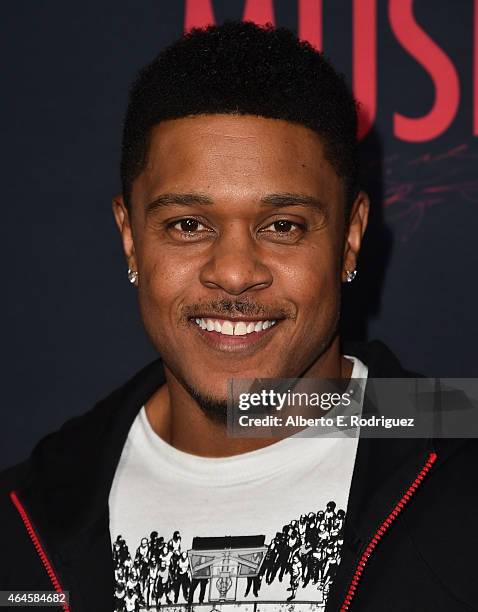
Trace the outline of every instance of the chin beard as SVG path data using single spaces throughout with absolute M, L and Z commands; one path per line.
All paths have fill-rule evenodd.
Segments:
M 205 416 L 216 425 L 227 426 L 227 415 L 228 401 L 214 398 L 213 397 L 202 393 L 195 388 L 191 387 L 183 382 L 183 384 L 188 392 L 195 401 Z

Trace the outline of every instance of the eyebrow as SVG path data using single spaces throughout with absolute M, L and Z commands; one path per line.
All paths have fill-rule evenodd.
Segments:
M 197 193 L 165 193 L 162 194 L 146 205 L 145 209 L 147 214 L 151 213 L 160 208 L 170 206 L 205 205 L 209 205 L 214 203 L 212 199 L 207 196 Z
M 311 208 L 325 215 L 327 212 L 327 206 L 319 199 L 309 195 L 285 192 L 286 193 L 280 193 L 270 194 L 261 198 L 260 202 L 265 205 L 273 206 L 279 208 L 289 206 L 302 206 Z
M 324 215 L 327 213 L 327 206 L 319 199 L 312 196 L 298 193 L 288 192 L 280 192 L 266 195 L 259 200 L 260 204 L 264 206 L 270 206 L 276 208 L 282 208 L 288 206 L 303 206 L 311 208 Z M 209 197 L 203 194 L 197 193 L 163 193 L 145 206 L 146 214 L 152 213 L 160 208 L 172 206 L 214 205 L 214 201 Z

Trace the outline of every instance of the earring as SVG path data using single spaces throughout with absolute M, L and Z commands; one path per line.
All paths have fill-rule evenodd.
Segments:
M 127 274 L 129 282 L 134 285 L 137 286 L 138 278 L 138 273 L 137 271 L 130 268 L 128 268 Z
M 352 271 L 346 270 L 346 282 L 350 283 L 351 282 L 354 280 L 357 274 L 357 270 L 356 269 Z

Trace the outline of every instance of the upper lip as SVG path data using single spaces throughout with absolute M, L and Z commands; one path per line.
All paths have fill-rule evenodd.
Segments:
M 199 313 L 188 318 L 191 320 L 198 318 L 204 318 L 221 320 L 238 321 L 245 321 L 252 322 L 256 321 L 277 320 L 282 319 L 285 317 L 263 316 L 259 317 L 257 316 L 247 316 L 243 315 L 231 316 L 227 316 L 215 314 Z

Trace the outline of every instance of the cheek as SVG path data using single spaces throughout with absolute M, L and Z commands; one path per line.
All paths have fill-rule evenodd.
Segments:
M 278 275 L 280 279 L 281 291 L 295 301 L 299 308 L 299 317 L 310 317 L 314 319 L 321 318 L 325 315 L 326 307 L 335 307 L 340 293 L 341 264 L 340 253 L 337 245 L 332 242 L 328 243 L 324 241 L 320 246 L 311 247 L 306 253 L 298 253 L 296 257 L 289 257 L 287 262 L 282 265 Z
M 184 262 L 175 254 L 151 249 L 149 253 L 145 251 L 139 261 L 140 279 L 138 296 L 140 308 L 145 324 L 154 323 L 155 328 L 167 332 L 177 325 L 180 308 L 198 275 L 193 262 L 189 261 Z

